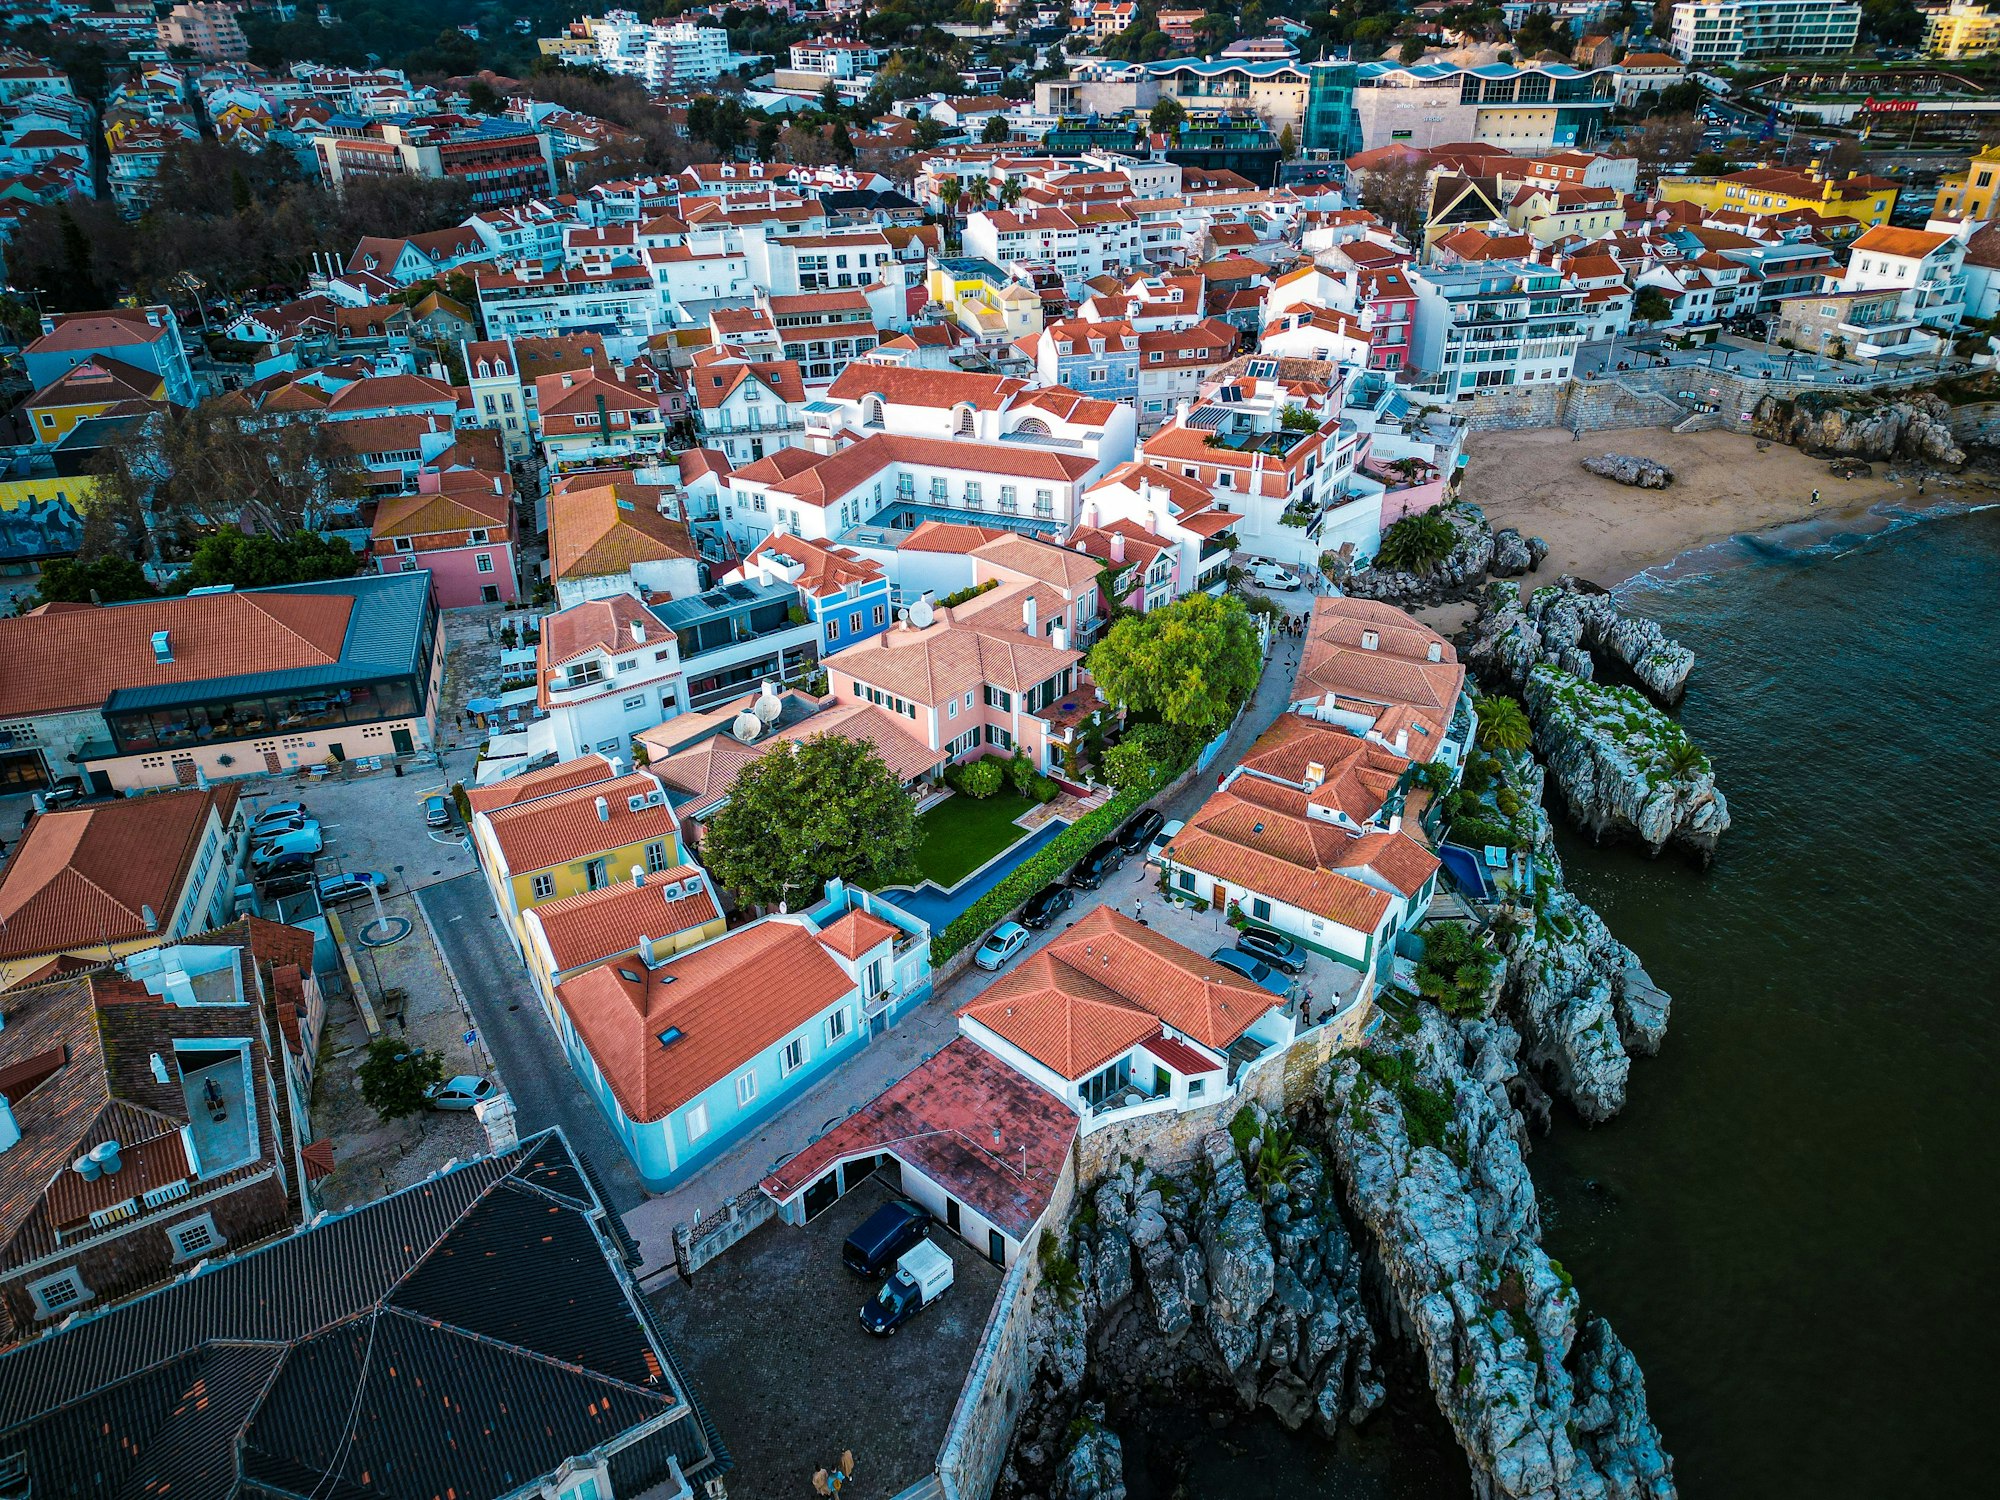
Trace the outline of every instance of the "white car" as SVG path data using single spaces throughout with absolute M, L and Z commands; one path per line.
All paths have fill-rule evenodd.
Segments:
M 1294 591 L 1301 587 L 1300 580 L 1291 572 L 1278 564 L 1267 562 L 1258 562 L 1251 567 L 1249 577 L 1259 587 L 1281 591 Z
M 294 854 L 316 855 L 322 851 L 323 845 L 319 824 L 313 823 L 305 827 L 283 831 L 267 838 L 260 838 L 252 849 L 251 860 L 252 866 L 266 866 L 287 855 Z
M 973 962 L 982 969 L 997 970 L 1026 944 L 1031 934 L 1026 928 L 1016 922 L 1006 922 L 997 927 L 981 944 L 974 954 Z
M 494 1095 L 496 1087 L 491 1080 L 477 1075 L 459 1075 L 441 1083 L 432 1085 L 427 1089 L 426 1094 L 432 1108 L 440 1110 L 470 1110 Z
M 1156 835 L 1148 849 L 1147 861 L 1156 864 L 1161 863 L 1164 854 L 1175 838 L 1186 826 L 1183 820 L 1173 819 L 1166 822 Z
M 270 804 L 258 810 L 250 824 L 253 832 L 281 824 L 300 824 L 308 819 L 308 808 L 300 801 L 283 801 Z

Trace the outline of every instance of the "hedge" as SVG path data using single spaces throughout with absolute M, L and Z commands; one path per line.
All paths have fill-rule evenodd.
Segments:
M 1159 769 L 1143 784 L 1129 788 L 1074 823 L 1003 878 L 1001 882 L 962 913 L 932 942 L 931 961 L 933 970 L 982 936 L 1045 885 L 1063 878 L 1091 849 L 1108 837 L 1157 792 L 1182 773 L 1193 757 Z

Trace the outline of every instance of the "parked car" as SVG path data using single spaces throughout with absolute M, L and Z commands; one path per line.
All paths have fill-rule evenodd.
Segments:
M 1115 842 L 1129 855 L 1140 854 L 1148 848 L 1154 836 L 1164 825 L 1164 816 L 1155 809 L 1145 808 L 1134 814 L 1115 834 Z
M 974 955 L 973 962 L 982 969 L 997 970 L 1026 944 L 1029 938 L 1029 931 L 1017 922 L 1006 922 L 997 927 L 980 945 Z
M 935 1302 L 953 1283 L 953 1264 L 948 1253 L 926 1238 L 917 1242 L 898 1259 L 896 1271 L 859 1311 L 860 1326 L 876 1336 L 891 1336 L 915 1314 Z
M 426 798 L 424 806 L 425 822 L 427 827 L 435 829 L 450 828 L 453 822 L 450 802 L 442 795 L 432 795 Z
M 1235 945 L 1237 949 L 1259 959 L 1266 964 L 1295 976 L 1304 969 L 1307 953 L 1301 945 L 1280 933 L 1262 927 L 1247 927 L 1239 932 Z
M 1072 906 L 1075 892 L 1070 888 L 1059 883 L 1047 886 L 1030 898 L 1022 909 L 1020 920 L 1027 928 L 1040 930 L 1047 927 L 1055 917 Z
M 1173 819 L 1166 822 L 1156 834 L 1148 850 L 1147 858 L 1149 862 L 1158 863 L 1162 862 L 1165 852 L 1171 845 L 1174 839 L 1185 827 L 1183 820 Z
M 476 1075 L 458 1075 L 429 1087 L 425 1092 L 431 1107 L 438 1110 L 470 1110 L 497 1092 L 491 1079 Z
M 1115 840 L 1106 840 L 1093 848 L 1075 868 L 1071 876 L 1071 883 L 1083 889 L 1095 889 L 1123 863 L 1125 852 Z
M 1261 562 L 1252 565 L 1249 571 L 1250 580 L 1260 587 L 1282 591 L 1294 591 L 1302 586 L 1298 577 L 1287 569 L 1275 563 Z
M 1232 947 L 1214 951 L 1209 956 L 1210 960 L 1234 972 L 1277 995 L 1283 996 L 1289 992 L 1290 982 L 1287 977 L 1279 973 L 1251 954 Z
M 318 854 L 324 845 L 318 824 L 309 827 L 285 831 L 256 843 L 251 856 L 252 865 L 266 869 L 282 856 L 293 854 Z
M 905 1199 L 897 1199 L 885 1204 L 866 1219 L 845 1241 L 842 1252 L 843 1263 L 855 1274 L 871 1279 L 881 1275 L 907 1250 L 927 1236 L 934 1219 L 926 1209 Z
M 304 890 L 311 883 L 316 855 L 301 852 L 281 855 L 265 865 L 255 867 L 253 872 L 262 884 L 267 895 L 289 894 L 293 889 Z
M 81 778 L 67 777 L 52 781 L 43 793 L 43 800 L 46 807 L 51 810 L 84 801 L 87 794 Z
M 253 826 L 250 831 L 250 838 L 253 846 L 273 841 L 286 834 L 309 830 L 318 833 L 322 827 L 317 820 L 304 816 L 292 816 Z
M 310 810 L 300 801 L 283 801 L 270 804 L 260 809 L 251 820 L 250 826 L 253 831 L 271 825 L 308 819 Z
M 386 892 L 388 878 L 383 873 L 371 871 L 351 871 L 322 876 L 317 883 L 322 904 L 330 905 L 365 897 L 371 888 Z

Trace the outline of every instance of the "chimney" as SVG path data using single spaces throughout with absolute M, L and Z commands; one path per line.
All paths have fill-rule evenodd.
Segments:
M 1037 603 L 1031 589 L 1024 597 L 1022 610 L 1024 633 L 1032 637 L 1038 635 Z
M 624 775 L 624 765 L 622 759 L 615 755 L 606 755 L 605 759 L 611 776 L 616 777 Z
M 601 822 L 608 822 L 610 818 L 609 803 L 604 796 L 600 795 L 595 798 L 595 806 L 598 817 Z
M 11 1103 L 4 1095 L 0 1095 L 0 1153 L 5 1153 L 21 1140 L 21 1132 L 11 1107 Z
M 1123 533 L 1115 531 L 1111 533 L 1110 551 L 1111 561 L 1115 564 L 1123 564 L 1126 560 L 1126 539 Z
M 173 660 L 170 642 L 170 631 L 163 629 L 152 633 L 151 642 L 156 664 L 171 664 Z
M 633 885 L 637 887 L 643 887 L 645 880 L 645 871 L 642 865 L 635 863 L 630 868 Z
M 1050 642 L 1058 650 L 1067 650 L 1067 630 L 1064 624 L 1058 622 L 1052 625 L 1050 635 Z
M 1319 762 L 1313 761 L 1308 763 L 1305 769 L 1303 784 L 1307 790 L 1313 790 L 1322 784 L 1325 778 L 1325 767 Z
M 141 913 L 143 923 L 147 932 L 154 932 L 158 930 L 158 918 L 153 908 L 148 904 L 142 904 Z
M 647 638 L 646 627 L 643 622 L 635 619 L 630 622 L 629 627 L 632 641 L 636 644 L 644 644 Z
M 1407 726 L 1397 729 L 1393 749 L 1399 755 L 1407 755 L 1408 750 L 1409 734 Z

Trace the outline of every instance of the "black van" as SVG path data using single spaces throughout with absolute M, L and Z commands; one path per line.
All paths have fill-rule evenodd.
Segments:
M 932 1214 L 908 1200 L 896 1200 L 884 1205 L 860 1225 L 843 1246 L 843 1260 L 849 1270 L 865 1278 L 873 1279 L 884 1274 L 904 1252 L 925 1237 L 933 1222 Z

